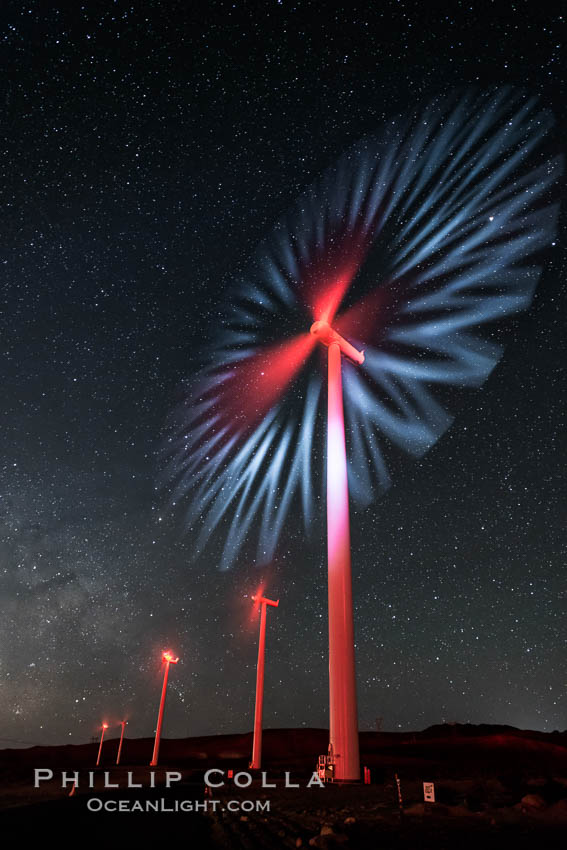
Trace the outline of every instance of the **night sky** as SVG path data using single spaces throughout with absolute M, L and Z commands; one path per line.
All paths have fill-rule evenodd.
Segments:
M 0 582 L 0 743 L 79 743 L 90 739 L 101 723 L 129 718 L 129 735 L 150 736 L 155 728 L 163 649 L 171 648 L 182 660 L 171 672 L 163 734 L 166 738 L 251 730 L 257 635 L 250 596 L 261 582 L 281 606 L 268 612 L 265 726 L 327 726 L 326 558 L 323 513 L 308 540 L 291 525 L 268 568 L 243 560 L 221 572 L 214 548 L 194 558 L 195 534 L 183 528 L 158 487 L 164 429 L 181 389 L 218 325 L 234 279 L 274 223 L 312 182 L 350 146 L 385 120 L 455 86 L 512 84 L 536 93 L 556 116 L 558 141 L 565 139 L 565 79 L 560 66 L 565 23 L 551 5 L 517 2 L 507 8 L 490 2 L 329 4 L 270 0 L 261 3 L 87 2 L 82 4 L 6 3 L 2 16 L 2 180 Z M 547 731 L 566 728 L 565 529 L 565 221 L 562 217 L 530 310 L 509 322 L 505 354 L 482 388 L 469 391 L 448 433 L 377 502 L 351 516 L 360 729 L 418 729 L 443 721 L 502 723 Z

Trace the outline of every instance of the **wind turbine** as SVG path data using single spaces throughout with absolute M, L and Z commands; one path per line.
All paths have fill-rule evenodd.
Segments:
M 260 621 L 259 643 L 257 669 L 256 688 L 255 713 L 252 759 L 249 765 L 251 769 L 260 769 L 261 765 L 262 745 L 262 729 L 263 707 L 264 683 L 265 651 L 266 627 L 266 614 L 267 606 L 279 607 L 279 600 L 275 601 L 269 599 L 260 594 L 251 597 L 260 607 L 261 612 Z
M 101 735 L 96 764 L 97 768 L 99 766 L 101 757 L 103 742 L 106 729 L 108 729 L 108 724 L 103 722 L 101 729 Z
M 392 470 L 401 470 L 407 456 L 422 457 L 446 431 L 466 389 L 481 387 L 502 355 L 505 320 L 530 306 L 545 255 L 556 233 L 562 158 L 552 154 L 549 139 L 554 120 L 535 97 L 505 86 L 484 92 L 476 88 L 434 98 L 408 116 L 397 116 L 347 151 L 308 189 L 259 246 L 246 273 L 238 277 L 212 349 L 205 350 L 190 391 L 172 417 L 170 431 L 164 443 L 165 465 L 163 477 L 172 505 L 186 504 L 185 523 L 195 537 L 194 550 L 198 555 L 212 538 L 225 540 L 220 558 L 223 569 L 235 564 L 244 547 L 256 539 L 258 562 L 271 562 L 292 506 L 302 505 L 306 531 L 311 530 L 324 480 L 317 465 L 326 382 L 327 386 L 327 509 L 329 596 L 330 744 L 336 761 L 335 777 L 342 781 L 359 779 L 348 503 L 365 508 L 390 487 Z M 314 350 L 319 342 L 328 347 L 327 381 Z
M 169 668 L 171 664 L 178 664 L 179 658 L 174 656 L 169 650 L 162 652 L 162 658 L 165 666 L 164 671 L 164 676 L 158 716 L 153 753 L 150 766 L 157 766 L 158 762 L 162 726 L 165 702 Z
M 122 749 L 125 729 L 125 724 L 126 726 L 128 721 L 124 720 L 120 721 L 121 729 L 118 751 L 117 752 L 116 764 L 118 765 L 120 762 L 121 753 Z

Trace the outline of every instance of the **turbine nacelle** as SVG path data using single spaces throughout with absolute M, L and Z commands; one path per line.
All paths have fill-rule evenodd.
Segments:
M 348 357 L 356 363 L 361 364 L 364 362 L 364 351 L 359 351 L 346 340 L 325 321 L 315 321 L 310 328 L 310 333 L 320 342 L 328 347 L 332 344 L 338 344 L 342 353 Z
M 279 605 L 279 600 L 275 601 L 264 597 L 261 595 L 254 595 L 250 598 L 259 604 L 264 604 L 276 607 L 280 606 Z
M 178 663 L 179 659 L 179 657 L 175 657 L 172 652 L 168 650 L 169 651 L 164 651 L 162 655 L 163 660 L 167 662 L 167 663 L 174 664 Z

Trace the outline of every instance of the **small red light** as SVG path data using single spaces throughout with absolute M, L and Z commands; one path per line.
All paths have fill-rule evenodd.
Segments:
M 170 650 L 163 652 L 163 658 L 166 662 L 175 664 L 179 662 L 179 657 L 174 657 L 173 652 L 172 654 Z

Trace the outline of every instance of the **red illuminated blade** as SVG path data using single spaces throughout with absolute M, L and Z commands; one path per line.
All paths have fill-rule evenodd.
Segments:
M 326 286 L 322 286 L 312 299 L 311 306 L 311 310 L 314 320 L 323 321 L 331 324 L 352 280 L 358 269 L 358 264 L 343 269 L 331 282 L 327 282 Z
M 348 232 L 338 238 L 326 254 L 319 261 L 315 261 L 307 271 L 302 285 L 306 303 L 315 321 L 323 321 L 332 324 L 338 309 L 361 265 L 367 252 L 367 241 Z
M 334 328 L 342 335 L 366 342 L 371 339 L 377 327 L 384 318 L 381 314 L 391 298 L 386 289 L 378 288 L 336 318 L 333 324 Z
M 226 403 L 225 414 L 237 420 L 243 420 L 247 423 L 254 421 L 264 415 L 280 397 L 311 353 L 315 341 L 309 333 L 304 333 L 286 342 L 276 344 L 259 352 L 244 360 L 235 367 L 233 378 L 226 386 Z
M 265 582 L 263 582 L 258 588 L 251 598 L 252 598 L 254 603 L 251 615 L 251 619 L 256 619 L 260 608 L 260 600 L 263 596 L 265 588 Z

